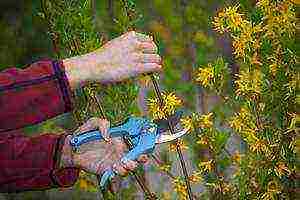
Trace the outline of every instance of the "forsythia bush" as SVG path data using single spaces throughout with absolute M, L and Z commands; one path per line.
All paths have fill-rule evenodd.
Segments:
M 226 64 L 225 58 L 219 58 L 205 66 L 200 67 L 194 71 L 195 84 L 205 89 L 207 93 L 217 96 L 219 101 L 208 113 L 194 113 L 181 119 L 182 126 L 189 130 L 192 141 L 179 140 L 178 144 L 183 151 L 191 149 L 198 153 L 196 157 L 197 169 L 191 173 L 189 179 L 192 184 L 201 184 L 208 188 L 199 194 L 194 192 L 194 199 L 296 199 L 296 189 L 299 185 L 296 173 L 296 156 L 299 152 L 299 132 L 297 125 L 300 116 L 296 114 L 296 109 L 300 102 L 296 92 L 299 88 L 300 76 L 297 64 L 295 35 L 296 31 L 296 21 L 295 6 L 291 1 L 267 0 L 262 0 L 257 2 L 251 14 L 242 13 L 240 5 L 229 6 L 216 14 L 213 24 L 216 31 L 221 34 L 227 34 L 231 37 L 235 63 L 239 68 L 238 73 L 233 74 L 230 65 Z M 61 49 L 58 49 L 58 58 L 77 55 L 96 49 L 100 46 L 101 41 L 94 29 L 91 15 L 91 0 L 64 1 L 60 0 L 53 1 L 43 0 L 45 8 L 42 17 L 48 21 L 50 34 Z M 95 101 L 94 96 L 100 97 L 108 118 L 113 122 L 121 121 L 130 114 L 138 112 L 135 101 L 138 91 L 133 80 L 119 85 L 105 87 L 98 85 L 91 85 L 77 92 L 77 111 L 75 115 L 80 123 L 92 115 L 102 116 Z M 199 11 L 193 4 L 186 6 L 187 12 L 182 14 L 184 22 L 180 23 L 175 20 L 171 12 L 173 1 L 165 1 L 171 6 L 164 6 L 163 1 L 154 0 L 154 5 L 158 7 L 159 13 L 164 11 L 171 16 L 167 21 L 170 25 L 170 29 L 154 21 L 150 25 L 149 29 L 162 38 L 170 48 L 166 53 L 172 54 L 172 58 L 166 56 L 165 64 L 172 63 L 172 59 L 176 60 L 183 54 L 186 44 L 182 42 L 187 35 L 198 43 L 208 48 L 213 46 L 213 40 L 200 30 L 194 34 L 188 35 L 189 29 L 200 26 L 198 18 L 203 17 L 204 24 L 208 24 L 208 17 Z M 177 108 L 183 105 L 183 101 L 173 93 L 162 92 L 164 103 L 161 107 L 157 98 L 148 98 L 148 110 L 153 119 L 165 119 L 169 116 L 174 114 Z M 121 12 L 111 12 L 118 26 L 113 26 L 114 35 L 119 35 L 122 31 L 126 31 L 133 23 L 129 16 L 134 13 L 134 5 L 131 1 L 112 1 Z M 180 199 L 188 199 L 187 188 L 183 177 L 171 174 L 171 163 L 161 163 L 157 168 L 172 179 L 173 188 Z M 89 175 L 83 174 L 77 185 L 82 189 L 94 191 L 97 185 L 89 181 Z M 230 148 L 232 137 L 242 143 L 234 152 Z M 173 68 L 170 74 L 170 67 L 164 71 L 170 76 L 177 76 L 177 69 Z M 181 29 L 186 29 L 185 34 L 179 34 L 174 41 L 171 32 L 180 33 Z M 176 152 L 176 144 L 169 144 L 170 153 Z M 163 199 L 169 199 L 173 197 L 168 193 L 163 193 Z M 183 88 L 188 95 L 191 91 L 189 84 L 187 88 Z M 130 198 L 134 192 L 130 191 L 124 199 Z M 184 84 L 171 84 L 179 88 Z M 185 27 L 184 23 L 189 23 L 192 27 Z M 128 15 L 123 15 L 125 9 Z
M 296 58 L 295 45 L 296 20 L 295 7 L 291 1 L 258 0 L 250 17 L 245 13 L 240 12 L 240 5 L 230 6 L 218 12 L 213 23 L 216 31 L 221 34 L 228 33 L 232 39 L 232 45 L 236 63 L 239 67 L 239 72 L 231 75 L 234 82 L 230 82 L 231 68 L 220 58 L 214 62 L 195 70 L 195 81 L 209 92 L 219 96 L 220 102 L 210 113 L 204 114 L 194 113 L 181 119 L 182 125 L 198 138 L 197 144 L 208 150 L 207 154 L 201 159 L 198 166 L 199 170 L 195 173 L 198 181 L 202 181 L 209 190 L 201 196 L 211 199 L 296 199 L 296 188 L 300 186 L 296 173 L 296 155 L 299 151 L 299 130 L 297 126 L 299 119 L 296 109 L 300 102 L 296 91 L 299 90 L 300 76 Z M 230 135 L 235 137 L 239 136 L 242 142 L 241 148 L 235 152 L 230 152 L 226 149 L 228 141 Z M 181 199 L 187 199 L 184 184 L 181 180 L 174 180 L 175 190 L 180 193 Z

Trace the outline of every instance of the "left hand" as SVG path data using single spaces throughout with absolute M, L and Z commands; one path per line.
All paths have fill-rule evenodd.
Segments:
M 161 58 L 157 52 L 157 47 L 153 40 L 150 36 L 132 31 L 130 31 L 110 41 L 98 49 L 90 53 L 76 57 L 68 58 L 63 61 L 66 70 L 66 74 L 70 83 L 71 88 L 75 88 L 79 85 L 89 81 L 94 81 L 102 83 L 116 82 L 140 75 L 152 72 L 158 72 L 162 70 L 161 63 Z

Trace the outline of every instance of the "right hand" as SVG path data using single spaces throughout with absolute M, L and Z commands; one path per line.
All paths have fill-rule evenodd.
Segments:
M 106 119 L 95 118 L 91 118 L 84 124 L 75 131 L 75 135 L 91 130 L 99 129 L 105 139 L 101 141 L 92 141 L 81 145 L 78 154 L 70 151 L 71 147 L 69 143 L 72 136 L 71 135 L 66 138 L 65 144 L 63 150 L 63 154 L 62 158 L 65 159 L 65 166 L 70 167 L 70 165 L 74 165 L 90 173 L 101 175 L 108 169 L 113 169 L 120 175 L 127 175 L 129 171 L 135 170 L 140 163 L 145 163 L 147 160 L 147 155 L 141 155 L 137 161 L 129 161 L 123 164 L 120 160 L 127 151 L 128 150 L 127 146 L 120 137 L 110 138 L 108 133 L 109 123 Z M 69 158 L 72 161 L 68 161 Z
M 66 73 L 72 88 L 87 81 L 94 81 L 102 83 L 112 82 L 116 82 L 140 75 L 152 72 L 157 72 L 162 70 L 161 63 L 161 58 L 157 53 L 157 47 L 150 36 L 132 31 L 121 35 L 121 36 L 110 41 L 99 49 L 87 54 L 80 56 L 67 59 L 64 60 L 64 64 L 66 69 Z

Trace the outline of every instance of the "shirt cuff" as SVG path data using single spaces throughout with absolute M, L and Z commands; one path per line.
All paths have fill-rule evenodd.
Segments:
M 70 112 L 72 109 L 72 105 L 74 105 L 72 101 L 73 97 L 72 99 L 73 92 L 72 94 L 71 88 L 69 82 L 65 73 L 65 68 L 63 64 L 63 61 L 59 60 L 60 61 L 52 61 L 52 65 L 57 78 L 58 82 L 61 92 L 63 100 L 65 103 L 65 111 L 63 112 Z
M 51 173 L 51 177 L 53 184 L 58 186 L 61 187 L 69 187 L 75 184 L 75 183 L 78 178 L 80 172 L 80 168 L 74 167 L 66 167 L 60 168 L 60 164 L 63 148 L 65 141 L 66 137 L 70 134 L 63 134 L 58 140 L 55 148 L 53 157 L 54 161 L 54 164 L 53 169 Z

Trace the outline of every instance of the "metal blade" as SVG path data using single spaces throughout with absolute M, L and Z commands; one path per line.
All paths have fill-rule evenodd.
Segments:
M 160 119 L 162 120 L 154 120 L 154 123 L 158 125 L 158 132 L 159 134 L 163 134 L 164 132 L 168 131 L 168 123 L 170 122 L 170 124 L 174 127 L 179 123 L 181 118 L 183 114 L 183 111 L 179 110 L 177 111 L 173 114 L 174 115 L 169 116 L 168 120 Z M 169 122 L 168 121 L 169 119 Z
M 168 130 L 167 133 L 168 134 L 161 134 L 156 138 L 156 142 L 154 143 L 159 144 L 167 142 L 173 141 L 181 137 L 187 133 L 188 131 L 188 129 L 184 129 L 184 130 L 177 132 L 174 134 L 170 134 Z

